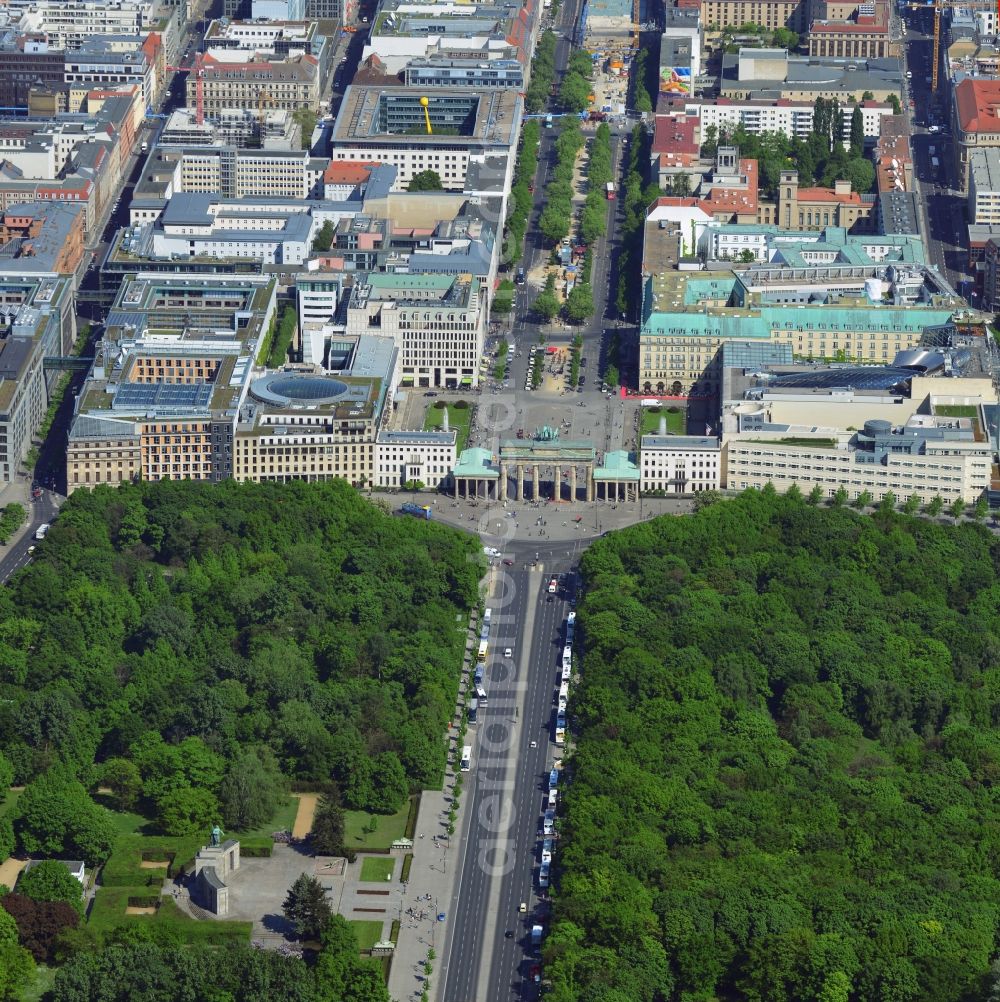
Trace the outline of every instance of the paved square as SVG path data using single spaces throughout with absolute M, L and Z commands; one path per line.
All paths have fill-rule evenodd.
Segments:
M 360 855 L 352 865 L 341 857 L 314 857 L 289 844 L 275 843 L 271 858 L 242 858 L 240 868 L 228 877 L 230 907 L 227 919 L 253 922 L 253 940 L 275 946 L 293 936 L 292 927 L 282 913 L 282 906 L 290 886 L 303 872 L 315 877 L 327 890 L 332 909 L 350 920 L 382 921 L 382 938 L 388 938 L 392 921 L 400 918 L 403 889 L 397 880 L 385 881 L 383 888 L 360 880 L 364 855 Z M 378 856 L 379 861 L 395 860 L 395 857 Z

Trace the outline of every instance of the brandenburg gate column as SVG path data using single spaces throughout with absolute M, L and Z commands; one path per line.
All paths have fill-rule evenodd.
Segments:
M 524 497 L 524 469 L 523 465 L 519 463 L 516 468 L 517 470 L 517 490 L 516 499 L 519 501 L 523 501 Z
M 506 501 L 507 497 L 507 484 L 508 470 L 507 465 L 504 461 L 500 461 L 500 472 L 498 486 L 498 496 L 500 501 Z
M 577 490 L 577 470 L 575 465 L 570 467 L 570 501 L 575 503 Z
M 533 480 L 533 500 L 537 501 L 539 498 L 540 485 L 539 468 L 537 464 L 532 466 Z

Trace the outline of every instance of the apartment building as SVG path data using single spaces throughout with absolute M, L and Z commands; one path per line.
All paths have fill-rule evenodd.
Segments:
M 16 480 L 49 404 L 48 393 L 56 378 L 47 381 L 43 367 L 44 357 L 67 354 L 76 337 L 75 300 L 72 279 L 55 274 L 18 271 L 13 267 L 0 270 L 0 481 L 7 483 Z
M 0 119 L 0 161 L 5 160 L 16 169 L 0 172 L 0 209 L 30 202 L 70 202 L 83 206 L 85 230 L 89 236 L 101 214 L 117 194 L 122 178 L 122 171 L 136 142 L 136 107 L 142 108 L 141 90 L 133 84 L 112 95 L 102 94 L 96 101 L 89 101 L 81 113 L 60 115 L 51 120 L 37 121 L 12 118 Z
M 64 67 L 64 82 L 70 90 L 85 91 L 97 88 L 101 90 L 113 90 L 116 86 L 134 84 L 141 88 L 143 109 L 152 106 L 158 96 L 159 86 L 156 70 L 155 56 L 151 59 L 143 38 L 138 37 L 124 47 L 119 41 L 102 38 L 88 38 L 78 48 L 66 53 Z
M 538 0 L 529 0 L 521 6 L 487 2 L 473 3 L 444 2 L 429 4 L 405 0 L 382 0 L 362 53 L 363 64 L 374 56 L 390 76 L 401 73 L 412 60 L 459 58 L 487 62 L 515 59 L 524 65 L 530 64 L 534 32 L 542 6 Z
M 973 225 L 1000 225 L 1000 147 L 994 148 L 978 148 L 971 150 L 969 158 L 968 175 L 968 222 Z
M 180 44 L 187 26 L 188 4 L 171 0 L 111 0 L 105 3 L 92 0 L 13 0 L 7 6 L 12 13 L 14 30 L 21 35 L 34 38 L 44 37 L 50 50 L 75 50 L 94 36 L 145 36 L 153 31 L 162 39 L 166 60 L 175 64 L 180 54 Z
M 808 0 L 700 0 L 700 18 L 705 30 L 710 32 L 723 28 L 737 28 L 747 23 L 759 24 L 769 29 L 787 28 L 804 35 L 809 22 L 810 13 Z
M 63 83 L 64 65 L 64 54 L 62 50 L 50 45 L 45 34 L 27 34 L 4 30 L 0 35 L 0 106 L 10 109 L 28 109 L 30 90 L 37 88 L 60 89 Z
M 968 77 L 957 84 L 952 90 L 952 132 L 956 171 L 962 190 L 967 192 L 969 181 L 969 167 L 973 151 L 1000 147 L 1000 80 L 979 79 Z
M 299 204 L 279 205 L 262 202 L 232 203 L 204 193 L 175 194 L 166 205 L 159 219 L 143 228 L 138 238 L 133 237 L 132 252 L 155 259 L 208 258 L 246 258 L 277 265 L 295 265 L 304 263 L 310 253 L 312 240 L 320 224 L 308 205 Z
M 640 491 L 645 494 L 687 494 L 708 490 L 718 490 L 722 484 L 722 453 L 719 439 L 712 437 L 648 434 L 640 438 Z
M 147 159 L 144 170 L 136 184 L 130 208 L 130 222 L 141 223 L 157 219 L 170 198 L 179 193 L 210 193 L 224 199 L 259 198 L 279 198 L 302 199 L 322 196 L 322 175 L 329 163 L 329 158 L 313 158 L 308 151 L 297 149 L 247 149 L 231 144 L 210 144 L 197 142 L 192 144 L 158 145 Z
M 484 59 L 449 57 L 430 58 L 422 57 L 409 61 L 404 68 L 403 77 L 405 86 L 420 89 L 435 87 L 465 87 L 479 89 L 503 89 L 524 90 L 527 84 L 527 76 L 524 65 L 516 58 L 491 58 L 487 55 Z
M 89 0 L 67 0 L 58 3 L 41 0 L 23 12 L 16 24 L 19 33 L 45 35 L 50 49 L 76 49 L 91 37 L 99 35 L 137 35 L 153 24 L 155 4 L 146 0 L 114 0 L 108 3 L 93 2 Z
M 66 204 L 45 205 L 39 201 L 11 206 L 0 213 L 0 273 L 8 271 L 33 272 L 48 272 L 60 275 L 74 275 L 83 259 L 85 238 L 83 209 L 80 205 Z
M 392 338 L 399 350 L 402 385 L 422 387 L 473 387 L 478 385 L 479 369 L 489 312 L 488 296 L 483 281 L 469 275 L 425 274 L 371 274 L 356 279 L 347 308 L 347 333 L 351 335 L 374 334 Z
M 67 490 L 144 479 L 230 479 L 233 475 L 233 444 L 240 407 L 248 392 L 256 350 L 275 313 L 276 280 L 270 276 L 180 276 L 146 273 L 125 278 L 107 319 L 104 336 L 97 346 L 95 361 L 76 403 L 67 446 Z
M 300 54 L 281 59 L 257 59 L 235 62 L 225 62 L 211 55 L 198 54 L 195 61 L 195 69 L 187 76 L 185 96 L 187 108 L 198 108 L 209 118 L 229 108 L 256 108 L 263 100 L 270 107 L 292 111 L 305 109 L 318 112 L 323 83 L 318 59 L 310 54 Z
M 812 132 L 813 124 L 814 102 L 779 99 L 736 101 L 724 98 L 708 99 L 678 99 L 659 102 L 657 110 L 657 125 L 662 117 L 680 114 L 697 121 L 701 138 L 705 136 L 708 129 L 713 126 L 719 135 L 730 133 L 738 127 L 753 134 L 776 132 L 804 139 Z M 882 121 L 893 114 L 891 105 L 873 101 L 864 101 L 855 106 L 861 107 L 863 131 L 867 139 L 879 138 Z M 850 116 L 845 116 L 843 141 L 850 142 Z

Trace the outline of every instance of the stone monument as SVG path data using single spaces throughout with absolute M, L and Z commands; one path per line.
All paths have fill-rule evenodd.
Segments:
M 227 915 L 229 908 L 229 889 L 226 882 L 230 874 L 240 867 L 240 843 L 236 840 L 222 841 L 224 833 L 219 825 L 214 825 L 211 834 L 211 845 L 200 850 L 195 859 L 196 898 L 199 904 L 220 917 Z

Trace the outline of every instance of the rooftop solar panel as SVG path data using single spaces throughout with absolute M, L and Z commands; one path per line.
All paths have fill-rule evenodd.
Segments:
M 207 383 L 193 384 L 181 384 L 163 383 L 151 384 L 125 383 L 119 387 L 112 406 L 114 410 L 178 411 L 207 410 L 212 394 L 212 385 Z

